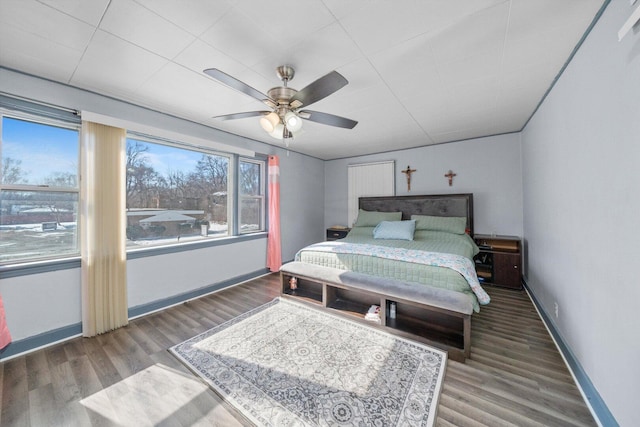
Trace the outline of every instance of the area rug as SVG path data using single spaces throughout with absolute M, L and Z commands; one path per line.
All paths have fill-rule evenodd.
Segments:
M 327 311 L 283 298 L 277 298 L 268 303 L 173 347 L 169 350 L 251 421 L 259 426 L 433 426 L 446 363 L 446 352 L 387 333 L 380 328 L 332 314 Z

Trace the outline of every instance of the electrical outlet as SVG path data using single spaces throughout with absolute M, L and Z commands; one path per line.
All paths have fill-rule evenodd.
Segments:
M 559 312 L 559 307 L 557 302 L 554 302 L 554 311 L 556 319 L 558 318 Z

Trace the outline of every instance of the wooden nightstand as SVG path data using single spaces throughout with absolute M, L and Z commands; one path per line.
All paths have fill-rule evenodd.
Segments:
M 337 240 L 346 237 L 350 230 L 350 228 L 342 227 L 329 227 L 326 231 L 326 240 L 329 241 Z
M 480 249 L 479 253 L 475 258 L 475 264 L 478 277 L 485 280 L 482 282 L 515 289 L 522 289 L 521 272 L 521 241 L 519 237 L 513 236 L 495 236 L 476 234 L 473 238 Z

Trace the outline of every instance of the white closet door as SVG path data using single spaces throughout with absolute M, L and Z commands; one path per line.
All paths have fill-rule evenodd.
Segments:
M 360 164 L 348 165 L 348 223 L 351 227 L 357 218 L 358 210 L 358 198 L 369 196 L 395 196 L 395 161 L 380 162 Z

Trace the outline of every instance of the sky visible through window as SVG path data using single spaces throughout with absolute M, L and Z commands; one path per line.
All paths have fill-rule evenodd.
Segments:
M 170 172 L 178 170 L 183 171 L 192 171 L 196 169 L 198 161 L 202 158 L 203 153 L 189 150 L 172 147 L 167 145 L 148 143 L 143 140 L 141 142 L 149 149 L 143 155 L 149 166 L 159 173 L 165 175 Z M 127 143 L 132 143 L 136 140 L 131 139 L 127 139 Z
M 79 158 L 78 153 L 79 147 L 77 130 L 44 125 L 22 120 L 4 117 L 2 124 L 2 157 L 4 162 L 9 158 L 20 161 L 21 183 L 35 185 L 46 184 L 47 180 L 60 173 L 66 173 L 77 176 Z
M 264 163 L 256 160 L 240 160 L 239 174 L 241 199 L 238 207 L 231 212 L 229 203 L 239 195 L 228 193 L 233 156 L 149 141 L 133 137 L 127 139 L 125 152 L 126 160 L 125 187 L 128 247 L 139 247 L 187 242 L 207 238 L 217 238 L 231 235 L 236 220 L 238 233 L 258 232 L 264 229 Z M 78 251 L 78 216 L 79 196 L 80 130 L 76 127 L 64 127 L 5 116 L 1 116 L 2 193 L 0 198 L 0 264 L 23 260 L 75 255 Z
M 21 161 L 20 167 L 23 179 L 22 184 L 38 185 L 46 183 L 47 179 L 58 173 L 75 173 L 78 169 L 79 158 L 78 153 L 78 132 L 74 130 L 5 117 L 2 124 L 2 157 Z M 187 171 L 195 169 L 198 161 L 202 158 L 202 153 L 159 144 L 153 144 L 151 149 L 143 155 L 152 168 L 162 174 L 177 170 Z

